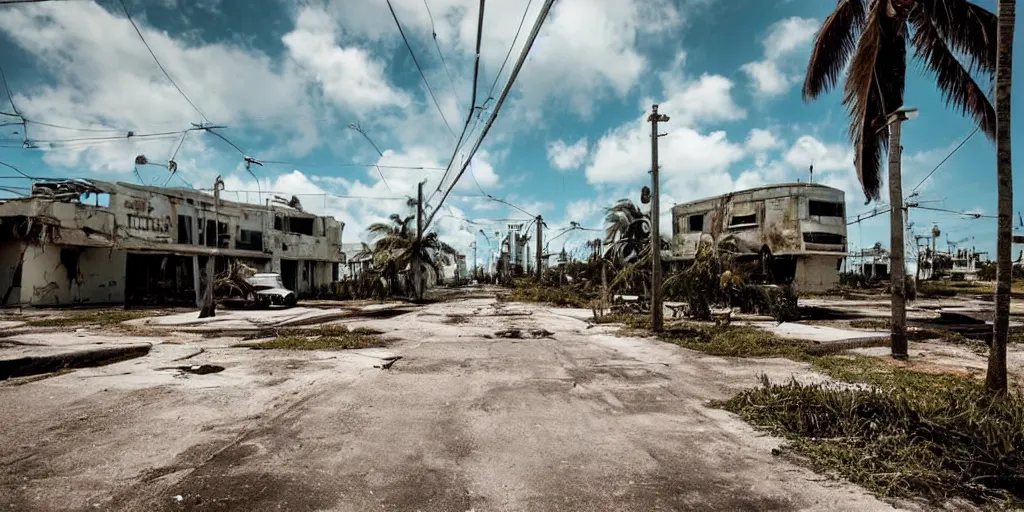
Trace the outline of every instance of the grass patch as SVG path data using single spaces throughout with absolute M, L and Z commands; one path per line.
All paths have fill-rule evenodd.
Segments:
M 754 327 L 734 325 L 718 326 L 691 323 L 668 327 L 658 335 L 659 339 L 690 349 L 700 351 L 710 355 L 730 357 L 783 357 L 795 360 L 806 360 L 810 357 L 807 350 L 816 345 L 813 341 L 786 339 Z
M 560 307 L 583 308 L 589 308 L 592 300 L 598 298 L 598 292 L 579 285 L 569 285 L 556 286 L 537 283 L 534 279 L 517 279 L 508 300 L 523 302 L 534 302 L 548 304 Z
M 255 349 L 312 350 L 336 350 L 369 348 L 387 346 L 387 341 L 380 336 L 383 332 L 363 327 L 350 329 L 345 325 L 340 326 L 325 326 L 313 329 L 284 329 L 276 331 L 274 339 L 261 342 L 240 344 L 239 346 Z
M 772 383 L 763 376 L 761 388 L 748 390 L 719 405 L 758 427 L 789 439 L 789 448 L 809 458 L 812 465 L 821 470 L 833 472 L 880 495 L 890 497 L 916 497 L 939 503 L 954 498 L 963 498 L 979 504 L 1024 505 L 1024 415 L 1024 399 L 1017 395 L 998 399 L 987 394 L 978 380 L 950 374 L 927 374 L 899 367 L 881 358 L 834 356 L 815 359 L 812 364 L 825 374 L 848 382 L 868 384 L 863 389 L 828 385 L 806 385 L 793 381 L 784 384 Z
M 886 330 L 891 330 L 891 323 L 890 319 L 859 319 L 850 321 L 850 327 L 854 328 L 863 329 Z
M 89 311 L 67 312 L 59 316 L 28 320 L 25 325 L 36 327 L 72 327 L 84 325 L 99 325 L 104 327 L 116 325 L 126 321 L 146 317 L 153 316 L 155 312 L 144 310 L 93 310 Z
M 627 313 L 616 313 L 614 314 L 608 314 L 600 316 L 596 319 L 596 324 L 613 324 L 617 323 L 624 324 L 627 328 L 649 330 L 651 327 L 651 320 L 650 315 L 635 314 Z

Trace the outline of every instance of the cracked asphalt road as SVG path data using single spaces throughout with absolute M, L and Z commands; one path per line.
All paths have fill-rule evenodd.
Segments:
M 802 364 L 784 360 L 733 360 L 707 356 L 653 340 L 616 336 L 614 326 L 589 326 L 589 312 L 476 298 L 425 306 L 395 318 L 350 322 L 382 330 L 397 341 L 385 350 L 338 352 L 254 351 L 229 347 L 235 340 L 194 338 L 156 346 L 147 357 L 26 383 L 1 385 L 0 510 L 265 510 L 584 511 L 607 510 L 893 510 L 858 487 L 825 478 L 770 453 L 779 441 L 756 432 L 735 417 L 705 404 L 756 384 L 761 372 L 775 379 L 822 380 Z M 224 372 L 189 376 L 164 369 L 184 348 L 205 348 L 188 363 L 223 365 Z M 551 335 L 507 339 L 493 334 L 504 329 L 547 330 Z M 372 368 L 387 355 L 403 356 L 390 371 Z

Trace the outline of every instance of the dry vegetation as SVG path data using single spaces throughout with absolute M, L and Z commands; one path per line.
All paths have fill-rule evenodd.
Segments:
M 159 313 L 149 310 L 85 310 L 81 311 L 62 311 L 59 316 L 52 316 L 27 320 L 26 325 L 34 327 L 75 327 L 89 325 L 97 325 L 103 327 L 110 327 L 129 320 L 159 315 Z
M 332 350 L 355 349 L 382 347 L 387 345 L 387 340 L 381 337 L 382 332 L 367 328 L 361 328 L 350 329 L 345 325 L 339 326 L 325 326 L 314 329 L 288 329 L 277 331 L 274 338 L 266 341 L 240 344 L 240 346 L 256 349 L 311 350 Z
M 984 391 L 979 380 L 947 374 L 927 374 L 901 368 L 879 358 L 832 356 L 813 360 L 814 367 L 837 380 L 865 384 L 864 388 L 792 383 L 773 383 L 764 378 L 762 387 L 746 391 L 719 405 L 755 425 L 790 439 L 789 448 L 809 458 L 814 467 L 836 473 L 883 496 L 923 498 L 937 504 L 953 498 L 964 498 L 979 504 L 1020 506 L 1024 501 L 1024 430 L 1024 401 L 1018 396 L 995 398 Z

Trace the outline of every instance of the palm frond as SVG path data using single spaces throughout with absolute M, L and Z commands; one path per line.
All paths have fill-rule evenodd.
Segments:
M 912 43 L 915 49 L 915 55 L 920 58 L 935 77 L 947 106 L 955 106 L 963 115 L 972 117 L 980 128 L 990 139 L 994 140 L 996 120 L 993 106 L 979 85 L 952 52 L 962 50 L 948 46 L 935 22 L 928 12 L 918 8 L 910 17 L 910 23 L 916 28 Z M 990 47 L 995 48 L 994 37 Z M 959 3 L 952 0 L 947 3 Z M 988 71 L 990 78 L 993 71 Z
M 850 118 L 850 135 L 855 151 L 855 162 L 859 179 L 868 202 L 879 198 L 881 186 L 881 157 L 883 150 L 888 147 L 888 128 L 886 124 L 886 116 L 902 106 L 905 82 L 906 60 L 906 44 L 905 23 L 896 17 L 891 17 L 885 12 L 888 2 L 880 1 L 874 4 L 863 31 L 846 77 L 843 104 L 847 107 Z
M 919 7 L 914 14 L 926 16 L 932 22 L 938 35 L 955 54 L 964 56 L 968 61 L 969 70 L 976 70 L 990 76 L 995 72 L 997 49 L 997 15 L 967 0 L 917 0 Z
M 865 17 L 864 0 L 840 0 L 834 12 L 825 19 L 817 35 L 807 69 L 803 90 L 804 101 L 812 101 L 821 94 L 834 88 L 841 72 L 855 50 L 857 37 L 864 25 Z

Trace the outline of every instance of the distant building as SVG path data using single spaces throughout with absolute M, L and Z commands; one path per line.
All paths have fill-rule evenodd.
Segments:
M 297 200 L 268 202 L 265 206 L 214 199 L 212 195 L 189 189 L 157 187 L 90 180 L 59 180 L 34 183 L 31 196 L 0 202 L 0 301 L 5 305 L 13 304 L 58 306 L 84 304 L 198 304 L 206 278 L 205 265 L 208 258 L 214 258 L 216 272 L 227 268 L 231 260 L 245 263 L 262 272 L 280 272 L 284 285 L 300 294 L 327 287 L 338 275 L 338 264 L 345 262 L 340 243 L 344 224 L 331 217 L 322 217 L 303 211 Z
M 672 210 L 672 233 L 671 250 L 666 260 L 680 262 L 693 260 L 700 243 L 729 243 L 735 247 L 738 261 L 759 261 L 759 273 L 750 277 L 777 284 L 791 283 L 800 291 L 820 292 L 837 287 L 839 270 L 846 253 L 846 225 L 844 193 L 840 190 L 818 184 L 788 183 L 745 190 L 674 206 Z

